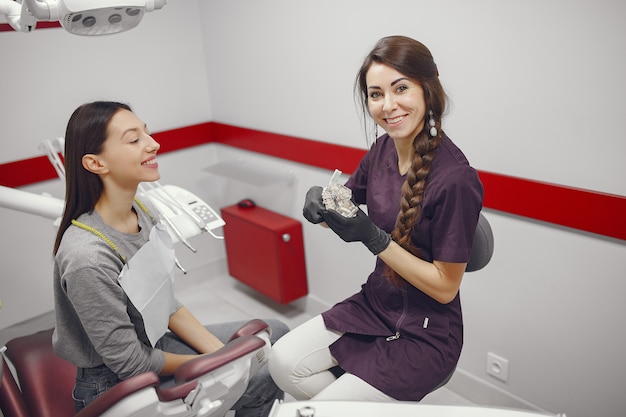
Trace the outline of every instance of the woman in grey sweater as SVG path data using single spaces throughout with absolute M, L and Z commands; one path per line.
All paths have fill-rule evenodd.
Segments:
M 157 181 L 160 177 L 156 155 L 160 146 L 151 136 L 146 126 L 127 105 L 115 102 L 94 102 L 80 106 L 70 117 L 65 138 L 66 203 L 54 247 L 54 287 L 56 322 L 53 342 L 56 353 L 77 366 L 77 376 L 73 394 L 77 409 L 81 409 L 121 380 L 143 372 L 153 371 L 160 375 L 164 385 L 173 384 L 173 375 L 180 365 L 203 354 L 217 351 L 242 323 L 227 323 L 204 327 L 173 295 L 172 280 L 174 258 L 172 242 L 163 226 L 155 220 L 156 213 L 147 202 L 136 199 L 139 182 Z M 238 417 L 268 415 L 275 398 L 282 398 L 283 392 L 274 384 L 265 367 L 252 378 L 245 394 L 233 407 Z M 158 304 L 143 304 L 138 301 L 141 297 L 129 284 L 141 280 L 140 293 L 153 285 Z M 267 320 L 272 330 L 272 344 L 289 329 L 278 320 Z

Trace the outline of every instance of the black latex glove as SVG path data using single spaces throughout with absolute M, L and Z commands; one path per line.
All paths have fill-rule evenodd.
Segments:
M 391 236 L 387 233 L 375 225 L 367 215 L 360 209 L 359 209 L 355 217 L 348 218 L 343 216 L 334 210 L 323 210 L 321 213 L 324 220 L 333 231 L 343 240 L 347 242 L 361 241 L 374 255 L 377 255 L 388 247 L 391 241 Z
M 325 206 L 323 202 L 322 195 L 322 187 L 318 186 L 312 186 L 308 191 L 305 198 L 305 203 L 303 209 L 303 214 L 306 219 L 311 223 L 316 224 L 320 223 L 324 220 L 321 214 L 321 210 L 325 210 Z

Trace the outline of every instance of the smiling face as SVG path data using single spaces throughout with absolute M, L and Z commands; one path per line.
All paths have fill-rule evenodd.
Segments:
M 160 177 L 156 160 L 156 155 L 161 146 L 151 137 L 146 125 L 136 115 L 130 111 L 123 109 L 116 112 L 111 119 L 107 129 L 107 137 L 100 152 L 97 156 L 103 170 L 98 174 L 105 175 L 122 187 L 135 187 L 141 182 L 157 181 Z
M 369 112 L 377 124 L 383 128 L 394 140 L 398 140 L 411 142 L 424 127 L 424 120 L 426 112 L 426 105 L 424 97 L 424 92 L 420 84 L 410 79 L 393 68 L 380 63 L 373 63 L 366 73 L 367 101 Z

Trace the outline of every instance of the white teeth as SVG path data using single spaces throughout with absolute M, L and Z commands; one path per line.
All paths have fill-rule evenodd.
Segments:
M 143 165 L 151 165 L 156 164 L 156 159 L 153 159 L 149 161 L 143 163 Z
M 404 119 L 404 116 L 400 116 L 393 119 L 387 119 L 387 122 L 390 124 L 398 123 Z

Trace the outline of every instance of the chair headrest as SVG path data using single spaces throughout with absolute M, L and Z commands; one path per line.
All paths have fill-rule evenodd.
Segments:
M 465 272 L 471 272 L 479 270 L 485 267 L 490 262 L 494 249 L 494 239 L 492 230 L 490 224 L 481 212 L 478 221 L 471 253 Z

